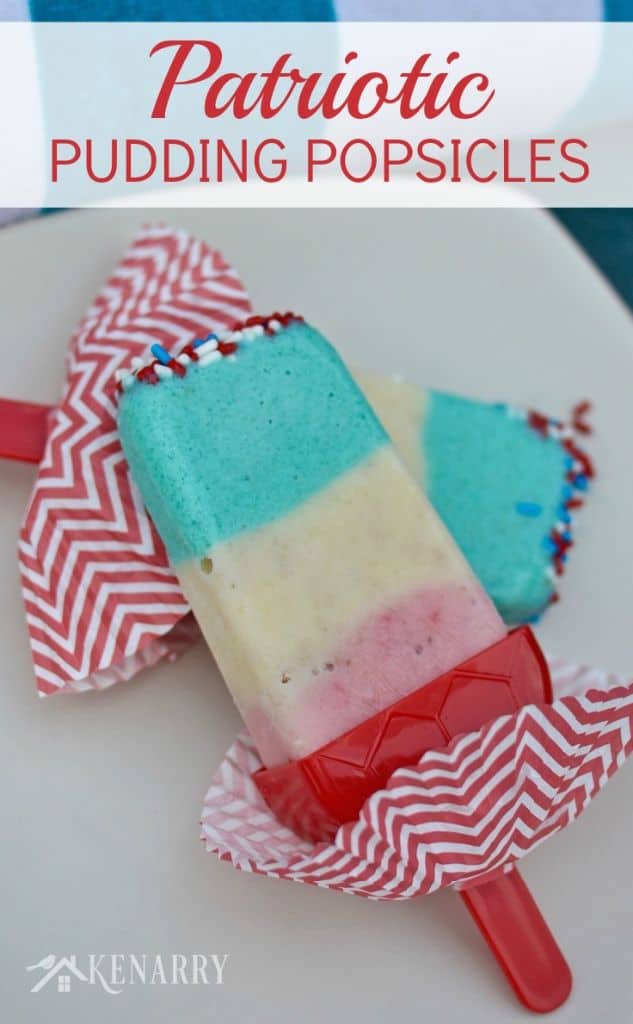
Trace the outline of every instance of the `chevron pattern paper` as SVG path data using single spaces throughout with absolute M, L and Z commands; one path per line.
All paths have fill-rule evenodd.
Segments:
M 396 770 L 385 787 L 368 798 L 357 821 L 341 826 L 333 842 L 310 845 L 280 825 L 264 803 L 250 776 L 262 765 L 247 734 L 242 734 L 229 750 L 205 798 L 201 837 L 209 850 L 241 870 L 326 887 L 374 899 L 404 900 L 448 886 L 458 887 L 510 866 L 546 839 L 575 820 L 633 751 L 633 685 L 612 685 L 617 681 L 604 673 L 550 661 L 556 700 L 551 706 L 526 706 L 515 714 L 498 718 L 479 731 L 458 737 L 444 750 L 425 753 L 417 765 Z
M 213 330 L 228 328 L 250 311 L 250 304 L 240 279 L 219 253 L 186 234 L 158 226 L 142 230 L 81 322 L 71 342 L 66 392 L 52 422 L 45 454 L 20 534 L 19 560 L 28 627 L 39 693 L 45 695 L 58 691 L 102 688 L 130 676 L 166 656 L 173 656 L 198 632 L 187 606 L 171 569 L 162 543 L 146 515 L 125 463 L 114 421 L 114 374 L 136 356 L 144 356 L 155 341 L 171 348 Z

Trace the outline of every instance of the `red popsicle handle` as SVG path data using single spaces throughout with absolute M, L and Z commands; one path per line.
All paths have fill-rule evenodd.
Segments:
M 566 961 L 518 870 L 514 868 L 508 873 L 464 890 L 460 894 L 474 920 L 521 1002 L 529 1009 L 538 1013 L 546 1013 L 554 1010 L 566 1001 L 572 988 L 572 974 Z
M 0 457 L 35 463 L 40 462 L 44 452 L 48 426 L 48 418 L 53 407 L 40 404 L 0 399 Z

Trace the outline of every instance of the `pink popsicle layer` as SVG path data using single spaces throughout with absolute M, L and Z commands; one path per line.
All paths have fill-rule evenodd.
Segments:
M 499 639 L 499 619 L 483 590 L 470 582 L 463 584 L 423 587 L 393 603 L 386 609 L 370 616 L 352 631 L 325 663 L 312 667 L 312 679 L 295 681 L 301 691 L 292 696 L 293 677 L 286 682 L 288 700 L 282 709 L 276 707 L 274 720 L 262 704 L 256 703 L 243 711 L 246 723 L 267 765 L 281 763 L 287 759 L 288 737 L 301 737 L 292 750 L 295 758 L 305 756 L 441 674 Z

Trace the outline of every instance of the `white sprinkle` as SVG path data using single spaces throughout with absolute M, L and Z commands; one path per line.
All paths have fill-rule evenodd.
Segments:
M 129 374 L 123 378 L 122 382 L 122 386 L 125 391 L 129 390 L 134 383 L 136 378 L 135 378 L 134 374 Z
M 243 335 L 242 331 L 238 330 L 233 333 L 230 340 L 234 342 L 238 342 L 242 340 Z
M 206 341 L 195 349 L 196 353 L 200 358 L 209 353 L 215 352 L 217 348 L 217 342 L 214 340 Z
M 250 342 L 254 341 L 257 335 L 254 328 L 245 328 L 242 332 L 242 340 L 246 342 Z
M 141 368 L 145 365 L 145 361 L 139 356 L 132 357 L 131 364 L 133 369 L 136 370 Z
M 120 383 L 129 373 L 129 369 L 120 368 L 115 371 L 115 380 Z
M 159 363 L 156 363 L 153 368 L 157 376 L 161 379 L 165 379 L 173 375 L 173 371 L 169 367 Z
M 555 569 L 551 566 L 547 566 L 545 570 L 545 574 L 546 578 L 552 581 L 556 580 L 556 574 Z
M 507 415 L 513 419 L 523 420 L 527 418 L 525 411 L 522 409 L 508 405 L 506 408 Z
M 275 319 L 273 319 L 268 322 L 268 328 L 276 333 L 282 326 L 280 322 Z
M 562 534 L 566 532 L 568 524 L 567 524 L 560 521 L 556 523 L 555 527 L 554 527 L 556 531 Z
M 560 432 L 560 438 L 564 440 L 572 440 L 574 436 L 574 432 L 573 428 L 569 427 L 563 427 Z
M 256 336 L 260 336 L 264 333 L 264 329 L 263 325 L 259 324 L 251 328 L 251 330 L 254 334 Z
M 220 352 L 216 351 L 209 351 L 201 357 L 200 357 L 198 361 L 198 365 L 203 366 L 207 365 L 223 358 Z M 200 348 L 196 351 L 200 352 Z
M 184 366 L 188 365 L 192 361 L 189 355 L 185 353 L 182 353 L 176 357 L 179 363 Z

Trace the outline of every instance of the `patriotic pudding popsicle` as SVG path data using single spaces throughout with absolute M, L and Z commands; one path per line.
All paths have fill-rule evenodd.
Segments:
M 335 351 L 315 330 L 289 314 L 275 321 L 254 317 L 228 338 L 193 343 L 174 359 L 157 347 L 155 362 L 120 381 L 119 428 L 126 457 L 188 599 L 265 764 L 274 765 L 301 758 L 505 636 L 504 624 L 433 508 L 400 461 L 391 440 Z
M 194 343 L 172 358 L 158 346 L 153 363 L 120 380 L 119 429 L 130 467 L 163 538 L 182 585 L 265 764 L 252 778 L 277 820 L 314 842 L 330 837 L 339 825 L 353 820 L 366 797 L 385 784 L 397 766 L 416 763 L 424 751 L 525 702 L 526 687 L 538 702 L 550 695 L 547 668 L 526 629 L 507 637 L 501 618 L 419 486 L 400 461 L 382 425 L 332 347 L 313 329 L 290 315 L 273 319 L 252 318 L 229 337 Z M 470 912 L 523 1003 L 540 1011 L 561 1005 L 572 986 L 569 969 L 517 870 L 462 892 Z

